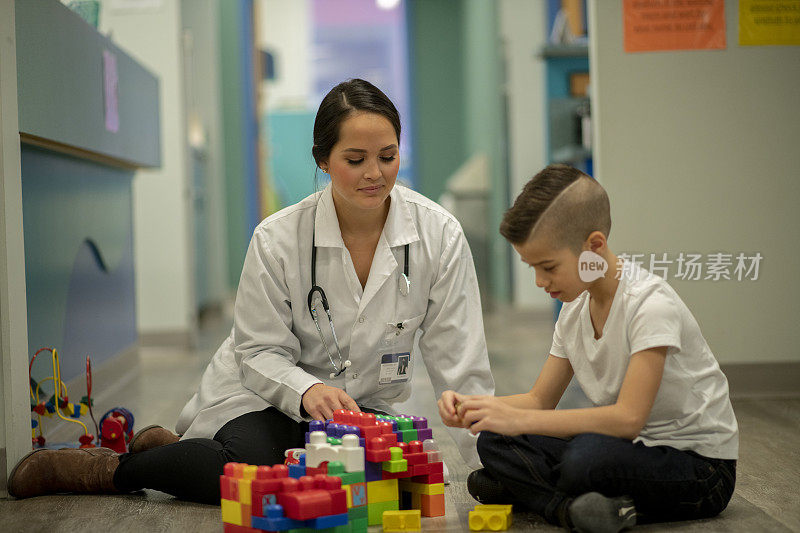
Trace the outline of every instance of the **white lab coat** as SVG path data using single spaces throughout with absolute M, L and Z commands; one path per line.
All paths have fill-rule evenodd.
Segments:
M 233 330 L 209 363 L 198 391 L 181 412 L 176 428 L 183 438 L 212 437 L 224 424 L 240 415 L 274 406 L 299 422 L 302 395 L 312 384 L 323 383 L 344 389 L 359 405 L 392 413 L 391 403 L 404 400 L 411 394 L 409 383 L 378 384 L 382 354 L 411 352 L 409 376 L 419 355 L 423 358 L 437 396 L 449 388 L 467 394 L 494 394 L 494 384 L 487 355 L 477 281 L 470 250 L 459 222 L 438 204 L 398 184 L 392 189 L 389 213 L 373 259 L 366 287 L 362 289 L 349 253 L 343 242 L 329 187 L 269 217 L 256 227 L 247 252 L 236 297 Z M 315 229 L 317 250 L 317 283 L 326 293 L 344 358 L 353 364 L 339 377 L 331 380 L 332 367 L 309 312 L 306 301 L 311 285 L 312 233 Z M 450 431 L 470 467 L 479 466 L 474 437 L 461 428 Z M 405 244 L 409 244 L 410 294 L 402 296 L 398 284 L 403 268 Z M 334 359 L 339 364 L 326 316 L 321 312 L 319 322 Z M 419 330 L 418 353 L 412 349 Z

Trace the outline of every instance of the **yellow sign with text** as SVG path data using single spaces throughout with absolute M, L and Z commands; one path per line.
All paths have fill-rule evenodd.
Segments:
M 800 0 L 739 0 L 739 45 L 800 45 Z

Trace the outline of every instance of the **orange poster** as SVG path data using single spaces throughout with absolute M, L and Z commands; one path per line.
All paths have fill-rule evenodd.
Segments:
M 724 49 L 726 45 L 724 0 L 624 0 L 623 7 L 624 29 L 624 47 L 626 52 L 703 49 Z

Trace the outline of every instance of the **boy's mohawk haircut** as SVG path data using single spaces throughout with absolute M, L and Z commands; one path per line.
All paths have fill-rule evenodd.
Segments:
M 550 165 L 537 174 L 526 184 L 510 209 L 505 213 L 500 228 L 501 234 L 513 244 L 518 245 L 527 241 L 533 233 L 546 235 L 552 245 L 558 248 L 568 247 L 578 254 L 583 243 L 593 231 L 600 231 L 608 237 L 611 226 L 609 201 L 606 192 L 594 179 L 577 169 L 566 165 Z

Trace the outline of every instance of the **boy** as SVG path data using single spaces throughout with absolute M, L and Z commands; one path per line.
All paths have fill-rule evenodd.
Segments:
M 736 460 L 738 456 L 738 427 L 728 395 L 728 384 L 689 309 L 665 281 L 632 264 L 619 261 L 606 244 L 611 225 L 609 200 L 603 188 L 592 178 L 569 166 L 553 164 L 534 176 L 505 215 L 500 230 L 524 261 L 535 269 L 536 284 L 564 304 L 555 327 L 551 351 L 531 391 L 506 397 L 468 396 L 447 390 L 438 402 L 444 424 L 479 431 L 478 449 L 484 468 L 469 474 L 468 488 L 473 497 L 484 503 L 514 502 L 542 515 L 548 522 L 581 531 L 617 531 L 643 521 L 681 520 L 713 516 L 724 510 L 734 490 Z M 573 375 L 595 407 L 582 409 L 554 410 Z

